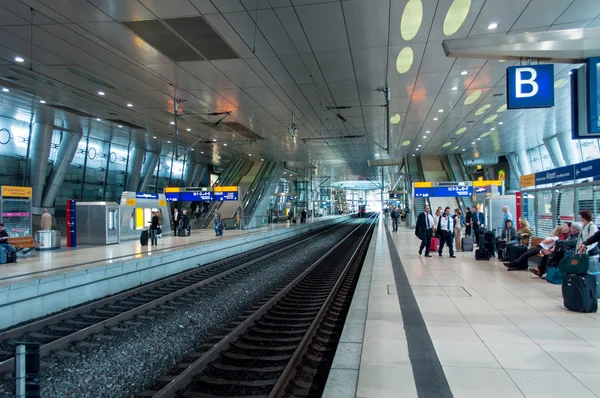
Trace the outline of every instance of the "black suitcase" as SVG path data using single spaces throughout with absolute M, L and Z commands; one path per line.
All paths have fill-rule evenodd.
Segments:
M 149 231 L 147 230 L 142 230 L 140 237 L 140 242 L 141 246 L 146 246 L 148 245 L 149 237 Z
M 18 253 L 14 252 L 7 251 L 6 256 L 6 263 L 16 263 L 17 261 L 17 254 Z
M 495 240 L 495 232 L 493 231 L 488 231 L 484 233 L 484 240 L 486 243 L 490 242 L 494 242 Z
M 522 255 L 528 250 L 527 246 L 521 245 L 510 245 L 507 250 L 507 261 L 514 261 L 520 257 Z
M 463 237 L 462 240 L 462 248 L 464 252 L 469 251 L 473 251 L 473 239 L 470 237 Z
M 596 276 L 588 274 L 584 275 L 568 274 L 563 278 L 562 287 L 563 304 L 568 309 L 572 311 L 586 313 L 597 312 L 598 308 L 598 304 L 596 296 L 597 291 Z
M 507 257 L 508 259 L 508 255 L 507 251 L 508 251 L 507 245 L 505 241 L 499 241 L 497 247 L 498 259 L 501 261 L 506 261 Z
M 183 227 L 179 227 L 178 230 L 178 237 L 184 237 L 185 235 L 185 229 Z
M 479 261 L 489 261 L 491 256 L 490 255 L 488 251 L 484 248 L 483 247 L 478 249 L 475 252 L 475 259 Z

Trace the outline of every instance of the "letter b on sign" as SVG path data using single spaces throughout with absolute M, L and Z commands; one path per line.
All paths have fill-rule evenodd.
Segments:
M 554 70 L 553 65 L 531 65 L 527 66 L 508 67 L 507 72 L 507 109 L 541 108 L 554 106 Z

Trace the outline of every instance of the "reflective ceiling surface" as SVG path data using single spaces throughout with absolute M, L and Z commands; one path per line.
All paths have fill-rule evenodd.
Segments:
M 0 92 L 0 115 L 22 121 L 54 119 L 55 125 L 126 143 L 131 131 L 146 131 L 148 142 L 162 142 L 163 151 L 174 142 L 173 110 L 174 97 L 181 98 L 179 118 L 180 152 L 199 139 L 194 148 L 200 161 L 217 165 L 238 157 L 293 162 L 300 169 L 313 167 L 317 176 L 336 180 L 379 179 L 379 168 L 368 165 L 369 160 L 459 152 L 467 162 L 494 162 L 497 156 L 541 144 L 543 139 L 570 129 L 568 65 L 556 65 L 556 106 L 551 109 L 505 112 L 505 69 L 515 62 L 446 58 L 441 44 L 444 39 L 600 26 L 600 0 L 139 0 L 1 0 L 0 5 L 0 83 L 10 92 Z M 391 92 L 391 153 L 386 155 L 386 124 L 385 95 L 378 90 L 389 84 Z M 388 181 L 395 182 L 399 166 L 388 167 Z M 287 132 L 293 116 L 298 129 L 295 139 Z M 222 112 L 231 112 L 216 129 L 210 129 Z M 25 62 L 14 61 L 19 55 Z

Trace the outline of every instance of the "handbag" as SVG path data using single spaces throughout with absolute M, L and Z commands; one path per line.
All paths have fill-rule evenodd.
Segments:
M 162 234 L 162 230 L 160 226 L 157 228 L 157 235 L 158 235 Z
M 550 283 L 559 285 L 562 284 L 565 275 L 564 273 L 560 271 L 559 267 L 548 267 L 546 274 L 546 281 Z
M 589 265 L 590 259 L 588 253 L 579 254 L 577 253 L 571 256 L 565 256 L 559 263 L 559 268 L 562 273 L 567 274 L 572 274 L 583 275 L 588 273 L 589 269 Z

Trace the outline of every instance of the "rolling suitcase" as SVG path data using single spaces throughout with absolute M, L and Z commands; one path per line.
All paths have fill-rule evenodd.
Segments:
M 439 239 L 440 238 L 434 237 L 431 238 L 430 247 L 430 251 L 436 251 L 436 253 L 439 249 L 440 242 Z
M 588 274 L 584 275 L 568 274 L 563 278 L 562 287 L 563 304 L 568 309 L 572 311 L 586 313 L 597 312 L 598 308 L 598 302 L 596 296 L 597 285 L 595 275 Z
M 180 226 L 178 229 L 178 237 L 183 237 L 185 236 L 185 232 L 186 232 L 184 228 L 182 227 L 184 226 Z
M 505 241 L 501 241 L 499 242 L 498 243 L 497 249 L 498 253 L 498 259 L 501 261 L 505 261 L 508 257 L 508 249 L 507 245 Z
M 147 229 L 143 229 L 140 236 L 140 242 L 141 246 L 146 246 L 148 245 L 149 237 L 149 232 Z
M 14 252 L 7 251 L 7 263 L 16 263 L 17 261 L 17 254 L 18 253 Z
M 464 252 L 471 251 L 473 251 L 473 238 L 469 237 L 463 237 L 462 240 L 462 248 Z
M 526 246 L 522 245 L 509 245 L 507 249 L 507 255 L 506 260 L 510 262 L 510 261 L 514 261 L 517 259 L 529 249 Z

